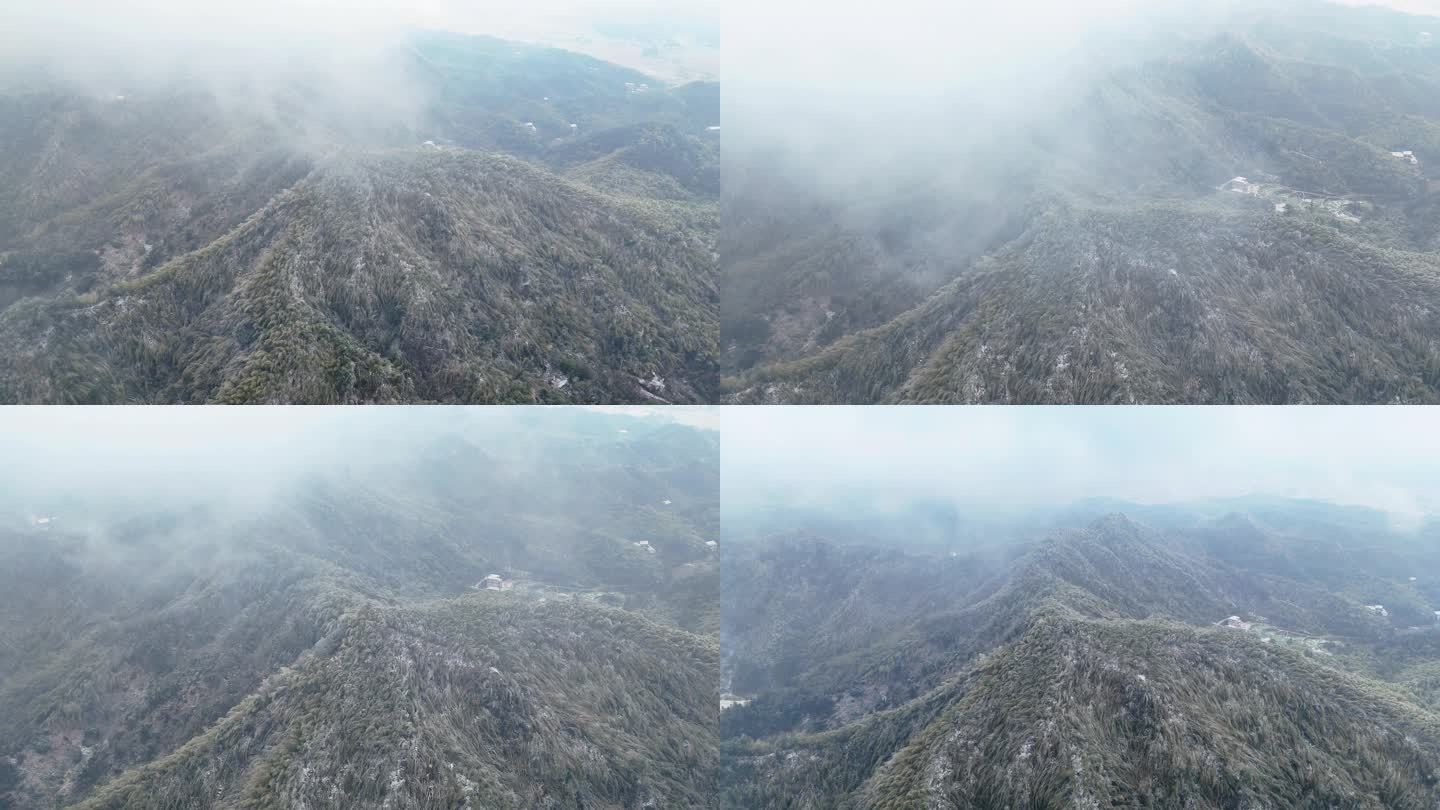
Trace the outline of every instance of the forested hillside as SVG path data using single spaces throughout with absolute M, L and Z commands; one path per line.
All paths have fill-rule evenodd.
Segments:
M 304 73 L 224 85 L 212 77 L 159 79 L 118 68 L 104 89 L 42 71 L 0 76 L 0 334 L 9 350 L 0 365 L 0 402 L 692 402 L 712 400 L 717 383 L 715 245 L 718 228 L 718 85 L 703 82 L 673 88 L 642 74 L 573 53 L 481 37 L 417 33 L 395 54 L 383 87 L 338 87 Z
M 907 143 L 903 126 L 953 129 L 951 138 L 935 137 L 875 168 L 876 143 L 856 140 L 855 160 L 818 169 L 779 141 L 769 143 L 759 120 L 726 153 L 722 344 L 726 395 L 732 402 L 959 403 L 1383 403 L 1440 401 L 1440 360 L 1434 314 L 1440 304 L 1440 236 L 1435 215 L 1440 189 L 1440 53 L 1431 36 L 1440 22 L 1381 9 L 1300 2 L 1267 2 L 1186 33 L 1168 28 L 1096 53 L 1065 92 L 1039 96 L 1020 119 L 998 117 L 980 130 L 921 105 L 896 125 L 896 144 Z
M 1402 532 L 1343 509 L 1266 503 L 1249 513 L 1187 521 L 1184 508 L 1168 510 L 1177 526 L 1158 531 L 1116 514 L 1006 545 L 1009 551 L 938 556 L 893 538 L 885 551 L 812 539 L 730 543 L 722 592 L 722 675 L 739 704 L 721 711 L 724 806 L 813 808 L 1048 807 L 1139 802 L 1156 807 L 1325 806 L 1426 808 L 1439 798 L 1440 727 L 1434 671 L 1440 624 L 1435 525 Z
M 66 492 L 4 504 L 0 561 L 0 803 L 17 809 L 162 807 L 619 808 L 708 806 L 715 798 L 718 560 L 711 542 L 717 530 L 716 435 L 655 419 L 548 412 L 555 418 L 517 416 L 504 435 L 484 436 L 460 425 L 379 464 L 360 455 L 334 469 L 308 475 L 286 495 L 238 504 L 222 492 L 209 499 L 114 498 L 102 491 Z

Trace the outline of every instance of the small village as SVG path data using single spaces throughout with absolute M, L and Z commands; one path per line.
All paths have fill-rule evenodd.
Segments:
M 1263 643 L 1275 643 L 1300 646 L 1322 655 L 1334 655 L 1327 647 L 1340 646 L 1340 642 L 1295 631 L 1286 631 L 1268 624 L 1264 617 L 1254 616 L 1252 621 L 1247 621 L 1238 616 L 1231 616 L 1215 624 L 1219 627 L 1257 634 Z
M 1243 176 L 1237 176 L 1219 187 L 1220 191 L 1256 197 L 1272 202 L 1275 213 L 1284 214 L 1293 209 L 1328 212 L 1337 219 L 1351 223 L 1358 223 L 1362 220 L 1355 212 L 1374 208 L 1371 202 L 1303 191 L 1276 184 L 1254 182 Z
M 1275 182 L 1256 182 L 1245 176 L 1237 176 L 1218 187 L 1218 191 L 1256 197 L 1270 201 L 1276 214 L 1286 214 L 1292 209 L 1328 212 L 1337 219 L 1357 224 L 1361 219 L 1358 212 L 1364 212 L 1375 207 L 1369 201 L 1295 189 Z M 1421 163 L 1413 150 L 1389 151 L 1391 157 L 1418 167 Z
M 1233 615 L 1215 623 L 1217 627 L 1260 635 L 1263 643 L 1279 643 L 1301 645 L 1319 654 L 1333 655 L 1327 647 L 1344 646 L 1340 640 L 1319 637 L 1298 631 L 1287 630 L 1270 624 L 1265 617 L 1251 614 L 1248 620 L 1238 615 Z M 1440 608 L 1432 611 L 1435 621 L 1427 626 L 1415 626 L 1393 629 L 1398 634 L 1440 632 Z M 1374 616 L 1387 619 L 1391 617 L 1391 613 L 1384 604 L 1362 605 L 1365 611 Z M 1410 582 L 1416 582 L 1418 578 L 1410 577 Z

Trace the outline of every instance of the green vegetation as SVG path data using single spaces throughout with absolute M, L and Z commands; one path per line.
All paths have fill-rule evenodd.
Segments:
M 229 111 L 199 87 L 150 85 L 123 100 L 97 99 L 60 83 L 0 97 L 0 333 L 10 350 L 0 365 L 0 403 L 353 403 L 400 402 L 509 403 L 697 402 L 713 400 L 718 382 L 715 238 L 718 231 L 718 139 L 705 128 L 718 119 L 718 88 L 708 84 L 669 89 L 637 73 L 572 53 L 484 38 L 417 35 L 406 57 L 423 111 L 404 127 L 360 125 L 294 88 L 274 98 L 230 102 L 293 106 L 296 118 Z
M 850 198 L 825 197 L 779 148 L 727 151 L 722 282 L 724 395 L 735 403 L 1376 403 L 1440 401 L 1440 337 L 1432 313 L 1440 303 L 1440 234 L 1434 216 L 1440 182 L 1440 66 L 1415 36 L 1425 21 L 1367 8 L 1296 14 L 1287 9 L 1249 14 L 1229 32 L 1155 44 L 1160 55 L 1105 72 L 1016 131 L 997 122 L 995 137 L 914 156 L 922 167 L 866 184 Z M 1255 195 L 1218 190 L 1237 174 L 1259 185 Z M 1391 156 L 1394 150 L 1413 151 L 1418 163 Z
M 339 469 L 308 477 L 290 493 L 232 505 L 222 496 L 196 503 L 156 496 L 113 500 L 105 491 L 56 494 L 56 526 L 42 528 L 14 519 L 21 507 L 0 494 L 0 761 L 0 805 L 17 808 L 251 808 L 305 805 L 332 808 L 669 808 L 713 806 L 717 790 L 718 562 L 704 542 L 718 532 L 718 441 L 715 434 L 654 420 L 547 410 L 525 416 L 478 447 L 461 434 L 432 436 L 382 468 Z M 511 580 L 507 591 L 473 589 L 490 572 Z
M 1411 535 L 1296 504 L 1159 532 L 1115 515 L 1014 548 L 1014 553 L 939 558 L 924 548 L 882 551 L 813 540 L 730 543 L 726 581 L 743 584 L 722 590 L 722 675 L 731 691 L 754 699 L 721 712 L 723 807 L 844 808 L 1148 806 L 1157 807 L 1322 806 L 1428 809 L 1440 797 L 1440 716 L 1435 710 L 1440 623 L 1419 614 L 1376 616 L 1363 606 L 1385 601 L 1440 605 L 1440 584 L 1408 573 L 1435 570 L 1434 526 Z M 1248 630 L 1216 626 L 1231 614 L 1251 623 Z

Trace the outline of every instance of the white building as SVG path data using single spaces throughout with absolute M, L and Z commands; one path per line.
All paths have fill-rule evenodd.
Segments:
M 1393 151 L 1389 154 L 1398 159 L 1404 160 L 1412 164 L 1418 165 L 1418 158 L 1414 155 L 1413 151 L 1408 150 L 1404 151 Z
M 1365 607 L 1373 614 L 1388 618 L 1388 610 L 1382 605 L 1366 605 Z
M 1259 191 L 1259 185 L 1250 182 L 1247 178 L 1241 176 L 1237 176 L 1223 185 L 1220 190 L 1251 195 L 1258 195 Z
M 504 579 L 501 575 L 492 573 L 484 578 L 473 587 L 478 590 L 510 590 L 513 584 L 511 581 Z
M 646 551 L 651 554 L 655 553 L 655 550 L 651 544 L 647 541 L 634 541 L 633 545 Z

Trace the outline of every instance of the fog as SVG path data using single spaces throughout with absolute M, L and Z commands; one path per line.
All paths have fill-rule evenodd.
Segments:
M 1209 498 L 1264 496 L 1312 499 L 1384 511 L 1399 528 L 1410 528 L 1440 511 L 1440 414 L 1429 408 L 1097 407 L 957 408 L 891 407 L 728 408 L 723 414 L 722 501 L 727 513 L 776 505 L 843 508 L 845 503 L 901 503 L 933 498 L 977 511 L 1051 509 L 1089 498 L 1113 498 L 1143 504 L 1171 504 Z
M 696 407 L 671 415 L 619 408 L 596 411 L 573 408 L 500 407 L 480 408 L 418 406 L 386 408 L 304 407 L 199 408 L 142 406 L 105 408 L 14 407 L 6 410 L 0 423 L 0 513 L 44 513 L 48 506 L 66 502 L 124 503 L 131 512 L 201 507 L 223 516 L 256 515 L 308 483 L 322 480 L 384 482 L 386 477 L 420 462 L 425 452 L 461 439 L 505 459 L 505 473 L 519 480 L 542 469 L 556 441 L 574 420 L 626 418 L 650 424 L 714 422 L 713 409 Z
M 1233 2 L 1196 3 L 1185 0 L 1090 0 L 1072 3 L 1049 0 L 944 5 L 915 0 L 878 4 L 797 2 L 769 4 L 746 0 L 726 16 L 726 148 L 737 156 L 759 147 L 785 150 L 791 170 L 838 192 L 853 192 L 856 175 L 869 178 L 962 169 L 939 159 L 942 154 L 962 159 L 971 149 L 1003 133 L 1035 126 L 1057 107 L 1067 104 L 1098 74 L 1160 54 L 1169 35 L 1195 37 L 1220 24 Z
M 266 123 L 283 132 L 297 132 L 296 147 L 327 146 L 326 141 L 350 142 L 367 133 L 422 129 L 432 88 L 418 71 L 408 43 L 416 30 L 493 35 L 546 45 L 570 43 L 583 48 L 583 36 L 599 24 L 718 26 L 713 0 L 685 0 L 667 5 L 651 0 L 490 0 L 481 3 L 462 0 L 359 0 L 350 3 L 339 0 L 137 0 L 121 4 L 102 0 L 61 0 L 39 4 L 27 0 L 0 0 L 0 90 L 59 82 L 101 100 L 134 103 L 181 89 L 209 94 L 234 125 Z
M 726 85 L 724 90 L 727 170 L 738 175 L 756 150 L 769 153 L 764 172 L 787 171 L 798 182 L 839 197 L 881 196 L 913 183 L 951 182 L 972 192 L 990 163 L 1015 156 L 1004 151 L 1007 144 L 1021 150 L 1038 131 L 1072 140 L 1066 146 L 1077 154 L 1107 150 L 1108 142 L 1086 143 L 1083 128 L 1066 124 L 1087 106 L 1085 95 L 1104 76 L 1153 61 L 1172 59 L 1184 44 L 1201 41 L 1272 14 L 1298 22 L 1331 8 L 1330 0 L 1031 0 L 945 4 L 914 0 L 880 3 L 820 3 L 810 0 L 775 4 L 746 0 L 728 7 L 725 23 Z M 1435 5 L 1433 0 L 1396 1 L 1417 14 Z

